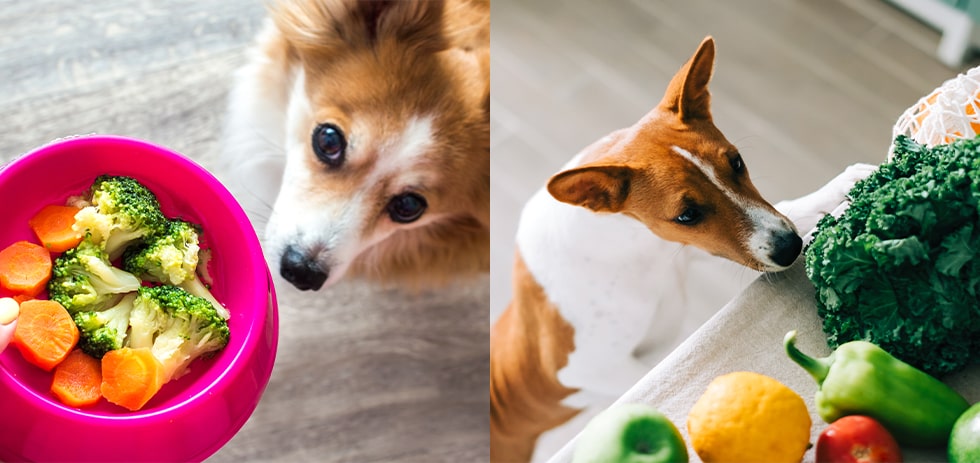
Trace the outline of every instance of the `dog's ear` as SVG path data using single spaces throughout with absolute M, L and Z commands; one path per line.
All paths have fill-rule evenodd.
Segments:
M 422 51 L 439 51 L 448 48 L 448 42 L 442 33 L 444 0 L 343 0 L 330 2 L 299 0 L 279 2 L 270 7 L 276 26 L 296 49 L 303 52 L 332 54 L 332 50 L 353 47 L 373 47 L 381 41 L 394 40 Z
M 708 85 L 712 75 L 715 50 L 713 38 L 709 35 L 701 43 L 698 49 L 685 65 L 677 72 L 670 82 L 660 104 L 660 108 L 674 113 L 683 121 L 698 119 L 710 120 L 710 96 Z
M 623 208 L 625 202 L 629 195 L 634 172 L 632 168 L 622 165 L 588 165 L 560 172 L 552 177 L 547 184 L 548 191 L 558 201 L 587 208 L 597 212 L 620 212 Z

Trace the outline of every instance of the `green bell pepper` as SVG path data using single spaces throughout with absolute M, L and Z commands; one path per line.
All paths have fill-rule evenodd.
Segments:
M 858 414 L 871 416 L 884 425 L 894 436 L 899 443 L 920 447 L 946 447 L 954 422 L 970 405 L 964 397 L 937 379 L 897 359 L 873 343 L 862 341 L 853 341 L 842 344 L 828 357 L 815 359 L 804 354 L 795 347 L 795 330 L 785 335 L 784 344 L 788 356 L 815 378 L 818 384 L 815 400 L 818 414 L 829 424 L 841 417 Z

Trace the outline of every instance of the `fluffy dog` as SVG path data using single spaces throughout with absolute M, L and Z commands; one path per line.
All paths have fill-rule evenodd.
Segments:
M 282 0 L 270 6 L 270 16 L 244 67 L 238 72 L 229 99 L 229 113 L 220 170 L 264 237 L 269 260 L 286 280 L 300 290 L 317 290 L 350 275 L 398 285 L 423 286 L 450 281 L 453 277 L 484 272 L 489 270 L 489 1 L 481 0 L 356 1 L 352 0 Z

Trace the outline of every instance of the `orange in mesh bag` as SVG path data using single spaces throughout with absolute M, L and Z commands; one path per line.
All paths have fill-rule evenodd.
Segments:
M 892 138 L 901 135 L 907 135 L 918 143 L 930 146 L 950 143 L 957 139 L 974 137 L 980 134 L 980 67 L 976 67 L 949 80 L 929 94 L 923 97 L 915 104 L 903 113 L 893 128 Z M 889 149 L 889 159 L 893 150 Z

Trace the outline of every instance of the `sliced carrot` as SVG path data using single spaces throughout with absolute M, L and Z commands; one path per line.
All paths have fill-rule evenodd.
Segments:
M 35 296 L 43 290 L 51 276 L 52 266 L 52 261 L 50 253 L 45 247 L 28 241 L 18 241 L 0 251 L 0 285 L 12 292 Z
M 65 359 L 76 345 L 79 339 L 80 334 L 72 318 L 64 307 L 56 301 L 32 299 L 20 303 L 20 311 L 12 342 L 18 349 L 27 361 L 47 371 L 51 371 L 54 367 Z
M 64 252 L 77 246 L 82 241 L 82 234 L 73 229 L 76 215 L 80 208 L 73 206 L 67 206 L 51 204 L 44 207 L 28 221 L 29 225 L 43 245 L 51 252 Z
M 63 403 L 70 406 L 82 408 L 94 405 L 102 398 L 101 389 L 102 377 L 100 360 L 88 355 L 79 349 L 75 349 L 60 363 L 54 369 L 51 391 Z
M 25 301 L 29 300 L 34 299 L 34 296 L 32 296 L 25 294 L 17 294 L 10 297 L 14 298 L 13 299 L 19 303 L 23 303 Z
M 153 355 L 149 348 L 133 348 L 125 347 L 120 349 L 109 351 L 103 357 L 101 362 L 102 370 L 102 377 L 101 390 L 103 396 L 110 402 L 133 411 L 140 410 L 161 388 L 163 380 L 163 366 Z

